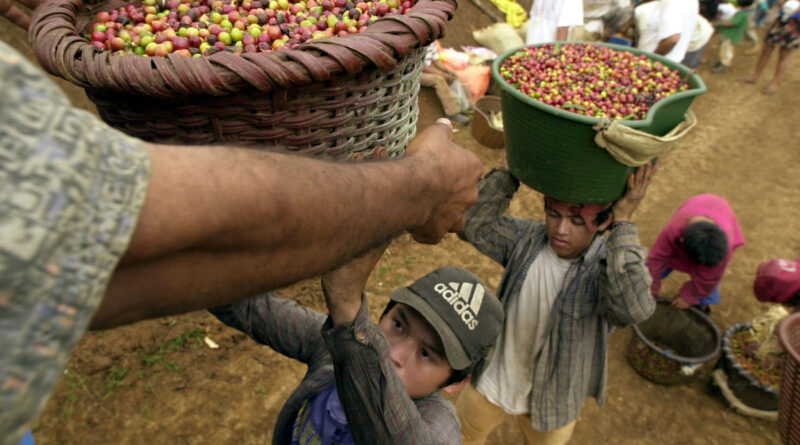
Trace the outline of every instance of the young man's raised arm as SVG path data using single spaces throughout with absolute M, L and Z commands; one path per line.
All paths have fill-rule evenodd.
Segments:
M 360 257 L 324 275 L 322 281 L 324 295 L 331 316 L 323 327 L 322 333 L 333 361 L 337 388 L 353 439 L 358 444 L 422 444 L 431 445 L 460 443 L 461 435 L 459 425 L 453 408 L 440 397 L 431 397 L 416 401 L 412 400 L 405 385 L 395 371 L 389 356 L 389 344 L 380 327 L 370 321 L 366 298 L 363 292 L 369 274 L 384 250 L 384 246 L 372 250 Z
M 646 320 L 654 313 L 656 304 L 650 293 L 651 278 L 645 262 L 647 250 L 639 244 L 638 229 L 632 222 L 632 215 L 645 195 L 651 177 L 655 172 L 655 167 L 649 163 L 629 175 L 626 194 L 614 204 L 612 229 L 607 242 L 606 272 L 601 275 L 602 283 L 600 287 L 603 293 L 604 317 L 615 326 L 621 327 Z

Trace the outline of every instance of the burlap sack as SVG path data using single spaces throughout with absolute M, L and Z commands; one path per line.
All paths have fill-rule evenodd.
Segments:
M 622 164 L 632 167 L 636 167 L 646 164 L 654 158 L 661 158 L 668 154 L 687 133 L 698 123 L 693 113 L 690 109 L 684 116 L 684 120 L 664 136 L 656 136 L 630 127 L 617 120 L 603 119 L 593 128 L 597 131 L 595 142 L 598 146 L 607 150 L 609 154 Z
M 517 33 L 511 25 L 507 23 L 497 23 L 479 30 L 473 31 L 473 37 L 480 45 L 492 50 L 495 54 L 499 55 L 511 49 L 519 47 L 523 45 L 524 41 Z

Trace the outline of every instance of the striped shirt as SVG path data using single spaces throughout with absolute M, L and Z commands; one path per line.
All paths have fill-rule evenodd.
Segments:
M 649 291 L 651 280 L 645 262 L 647 250 L 639 245 L 637 226 L 631 223 L 615 224 L 606 239 L 594 243 L 568 269 L 563 286 L 554 303 L 545 333 L 545 343 L 535 363 L 530 402 L 531 425 L 535 430 L 546 431 L 563 427 L 576 419 L 586 398 L 593 397 L 603 405 L 607 371 L 606 356 L 607 350 L 606 337 L 613 327 L 622 327 L 645 320 L 655 311 L 655 302 Z M 548 242 L 544 222 L 503 215 L 520 184 L 506 169 L 494 169 L 481 181 L 479 201 L 467 212 L 465 228 L 459 235 L 505 268 L 497 293 L 507 312 L 510 300 L 517 296 L 531 264 Z M 479 381 L 481 368 L 473 374 L 473 382 Z

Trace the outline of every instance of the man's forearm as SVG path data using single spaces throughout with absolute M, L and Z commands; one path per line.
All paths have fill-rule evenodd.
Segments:
M 680 38 L 680 34 L 676 34 L 661 40 L 658 45 L 654 52 L 660 55 L 665 55 L 669 53 L 675 46 L 678 42 Z
M 177 252 L 187 248 L 219 250 L 241 249 L 255 253 L 266 248 L 292 250 L 300 254 L 309 249 L 320 264 L 331 264 L 330 258 L 340 258 L 346 250 L 351 255 L 417 225 L 424 223 L 435 203 L 435 194 L 431 193 L 433 181 L 421 173 L 431 169 L 409 160 L 380 162 L 358 165 L 339 164 L 251 150 L 218 148 L 193 148 L 190 156 L 185 155 L 187 148 L 166 146 L 150 146 L 151 178 L 144 207 L 123 263 L 143 260 Z M 376 225 L 374 219 L 380 217 L 382 224 Z

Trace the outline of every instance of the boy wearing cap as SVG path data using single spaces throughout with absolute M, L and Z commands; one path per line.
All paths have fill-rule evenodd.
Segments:
M 673 298 L 672 306 L 678 309 L 685 309 L 693 305 L 706 312 L 710 312 L 709 305 L 720 303 L 719 284 L 728 264 L 732 258 L 735 250 L 744 244 L 743 234 L 733 210 L 724 198 L 711 194 L 702 194 L 691 198 L 682 204 L 658 236 L 648 256 L 647 263 L 652 279 L 652 295 L 658 298 L 661 285 L 661 280 L 675 270 L 688 273 L 691 279 L 683 284 L 677 296 Z
M 503 314 L 500 303 L 477 277 L 462 268 L 445 267 L 432 272 L 406 287 L 394 291 L 378 325 L 370 321 L 364 289 L 369 274 L 384 249 L 380 247 L 323 276 L 322 285 L 329 316 L 298 305 L 293 301 L 281 299 L 272 293 L 256 296 L 239 303 L 210 310 L 219 320 L 283 354 L 308 364 L 308 373 L 281 409 L 274 429 L 273 444 L 456 444 L 460 442 L 460 428 L 453 406 L 437 391 L 455 392 L 468 381 L 474 365 L 493 345 L 502 324 Z
M 790 307 L 795 308 L 795 312 L 800 306 L 800 258 L 794 261 L 782 259 L 777 259 L 766 261 L 760 264 L 757 271 L 757 276 L 754 283 L 754 292 L 757 299 L 762 302 L 767 302 L 781 304 Z
M 637 227 L 631 221 L 632 214 L 645 194 L 654 167 L 648 163 L 629 176 L 625 195 L 614 204 L 572 204 L 545 196 L 545 222 L 503 215 L 520 183 L 507 169 L 495 169 L 480 181 L 478 202 L 466 213 L 466 226 L 459 235 L 506 268 L 497 292 L 506 314 L 503 331 L 481 370 L 476 368 L 471 385 L 466 385 L 456 402 L 464 444 L 483 444 L 490 433 L 503 422 L 507 414 L 515 416 L 521 427 L 526 444 L 563 444 L 568 442 L 585 399 L 592 396 L 603 405 L 606 376 L 606 336 L 614 326 L 620 327 L 646 320 L 655 311 L 655 301 L 649 294 L 650 278 L 645 264 L 646 250 L 639 244 Z M 597 235 L 610 228 L 608 237 Z

